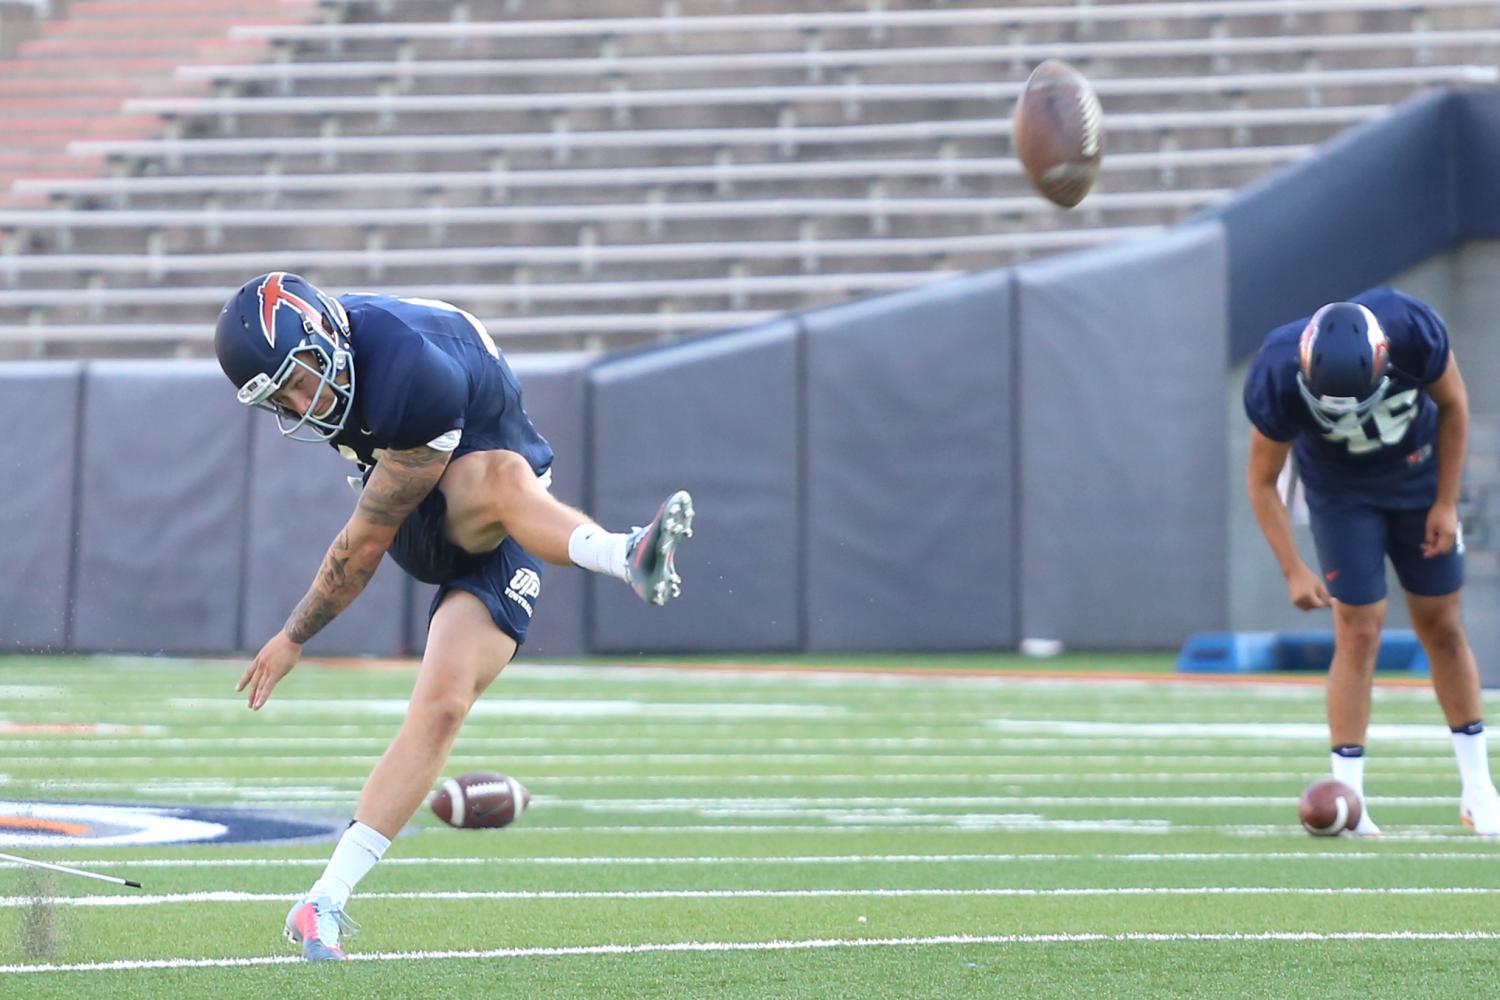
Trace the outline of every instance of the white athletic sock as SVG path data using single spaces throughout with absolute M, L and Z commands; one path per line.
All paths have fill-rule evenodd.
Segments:
M 1332 777 L 1350 787 L 1363 801 L 1364 797 L 1363 785 L 1365 760 L 1363 756 L 1346 756 L 1336 752 L 1331 752 L 1330 757 Z
M 326 896 L 331 899 L 336 909 L 344 909 L 355 885 L 374 867 L 390 844 L 390 840 L 369 826 L 356 821 L 345 830 L 325 870 L 309 892 L 308 897 Z
M 1463 791 L 1466 796 L 1471 792 L 1486 795 L 1492 794 L 1493 786 L 1487 752 L 1487 739 L 1482 724 L 1471 724 L 1451 733 L 1452 742 L 1459 769 Z
M 569 539 L 568 548 L 569 558 L 579 567 L 623 580 L 628 579 L 627 545 L 629 537 L 625 534 L 607 532 L 597 524 L 586 523 L 575 529 Z

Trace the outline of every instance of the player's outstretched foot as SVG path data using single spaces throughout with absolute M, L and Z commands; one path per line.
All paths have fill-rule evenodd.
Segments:
M 285 932 L 290 942 L 301 947 L 304 958 L 309 961 L 343 960 L 347 957 L 340 946 L 342 937 L 356 934 L 359 928 L 342 910 L 336 909 L 329 898 L 321 897 L 301 900 L 293 906 L 286 917 Z
M 673 565 L 675 549 L 682 540 L 691 536 L 694 511 L 691 497 L 687 491 L 677 491 L 666 500 L 650 523 L 633 531 L 626 545 L 630 586 L 641 599 L 651 604 L 662 605 L 681 594 L 681 580 Z
M 1362 814 L 1359 823 L 1349 832 L 1352 836 L 1370 838 L 1377 838 L 1381 836 L 1381 830 L 1370 818 L 1367 809 Z
M 1488 837 L 1500 836 L 1500 797 L 1492 788 L 1471 794 L 1467 793 L 1461 797 L 1460 814 L 1461 821 L 1477 835 Z

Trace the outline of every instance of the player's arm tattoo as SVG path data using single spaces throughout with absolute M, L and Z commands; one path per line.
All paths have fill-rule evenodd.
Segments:
M 366 586 L 402 522 L 437 485 L 451 455 L 425 446 L 415 449 L 385 451 L 364 487 L 354 515 L 332 542 L 309 591 L 296 606 L 284 627 L 287 637 L 304 644 L 343 611 Z
M 445 469 L 451 454 L 424 446 L 414 449 L 385 451 L 361 492 L 356 514 L 362 516 L 371 524 L 396 529 L 433 489 Z

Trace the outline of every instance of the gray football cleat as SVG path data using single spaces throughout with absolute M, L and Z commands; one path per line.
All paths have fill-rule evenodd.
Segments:
M 650 523 L 633 531 L 627 545 L 628 582 L 637 595 L 649 604 L 662 605 L 681 595 L 681 579 L 674 567 L 674 551 L 683 539 L 691 537 L 694 512 L 690 493 L 678 490 L 666 500 Z
M 292 907 L 285 920 L 285 932 L 289 941 L 301 947 L 305 959 L 309 961 L 338 961 L 347 958 L 341 946 L 342 939 L 356 935 L 360 929 L 341 909 L 336 909 L 329 898 L 321 896 L 301 900 Z

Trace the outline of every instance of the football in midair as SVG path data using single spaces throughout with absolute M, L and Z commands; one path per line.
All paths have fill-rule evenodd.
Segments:
M 1336 780 L 1328 779 L 1313 783 L 1304 791 L 1299 804 L 1300 819 L 1307 832 L 1315 836 L 1335 836 L 1344 831 L 1354 829 L 1362 817 L 1362 803 L 1359 796 L 1348 785 Z
M 496 828 L 505 827 L 521 817 L 530 802 L 530 792 L 514 778 L 491 772 L 471 772 L 455 778 L 445 778 L 430 800 L 431 811 L 440 819 L 451 826 L 461 828 Z
M 1076 206 L 1091 189 L 1099 172 L 1102 155 L 1102 113 L 1098 98 L 1088 80 L 1068 63 L 1050 58 L 1037 66 L 1026 81 L 1013 112 L 1013 144 L 1017 156 L 1034 187 L 1045 197 L 1066 209 Z

